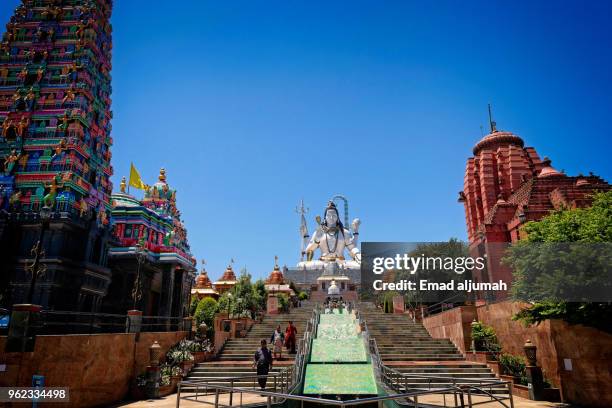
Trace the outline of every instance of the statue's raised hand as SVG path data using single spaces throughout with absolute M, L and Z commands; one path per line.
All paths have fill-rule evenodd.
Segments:
M 354 233 L 358 233 L 361 222 L 359 218 L 355 218 L 352 222 L 352 229 Z

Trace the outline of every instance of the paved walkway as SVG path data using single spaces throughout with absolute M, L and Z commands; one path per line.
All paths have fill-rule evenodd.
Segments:
M 176 394 L 172 394 L 170 395 L 159 399 L 151 400 L 145 400 L 134 402 L 130 402 L 116 405 L 113 407 L 119 407 L 142 408 L 146 407 L 159 408 L 176 408 Z M 214 405 L 215 395 L 204 396 L 206 397 L 200 396 L 195 401 L 195 394 L 191 393 L 182 393 L 182 397 L 184 396 L 189 399 L 181 399 L 180 407 L 205 407 Z M 257 403 L 260 404 L 265 404 L 266 398 L 252 394 L 244 394 L 243 397 L 242 404 L 245 405 Z M 220 394 L 219 399 L 219 403 L 225 406 L 229 406 L 229 394 Z M 240 395 L 236 394 L 233 397 L 232 406 L 240 406 Z
M 146 407 L 157 408 L 176 408 L 176 393 L 165 397 L 154 400 L 146 400 L 115 405 L 114 407 L 142 408 Z M 513 399 L 515 408 L 571 408 L 572 406 L 568 404 L 539 401 L 533 401 L 515 396 Z M 194 393 L 182 394 L 188 396 L 189 400 L 181 400 L 180 407 L 205 407 L 210 404 L 214 404 L 214 395 L 204 397 L 200 396 L 196 402 Z M 265 404 L 265 398 L 251 394 L 244 394 L 242 401 L 243 405 L 252 404 Z M 424 403 L 442 403 L 441 397 L 437 401 L 435 396 L 420 397 L 419 402 Z M 498 403 L 485 403 L 477 406 L 488 408 L 501 408 L 502 406 Z M 220 395 L 219 402 L 226 406 L 229 404 L 229 395 Z M 234 395 L 233 400 L 233 406 L 240 406 L 240 395 Z M 473 403 L 484 401 L 478 397 L 474 397 Z M 447 402 L 452 405 L 451 399 L 447 397 Z

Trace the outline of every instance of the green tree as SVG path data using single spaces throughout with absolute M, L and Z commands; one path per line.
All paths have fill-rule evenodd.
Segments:
M 194 316 L 195 314 L 196 309 L 199 302 L 199 300 L 197 296 L 193 296 L 191 300 L 189 312 L 190 316 Z
M 287 295 L 283 293 L 278 293 L 280 294 L 277 294 L 279 309 L 283 312 L 287 312 L 289 309 L 289 299 Z
M 231 291 L 226 291 L 219 297 L 218 302 L 218 311 L 222 313 L 226 313 L 233 314 L 235 313 L 235 299 Z
M 265 310 L 266 306 L 267 296 L 267 292 L 265 287 L 265 283 L 262 279 L 258 279 L 253 285 L 252 289 L 253 291 L 253 302 L 255 307 L 254 310 L 256 312 Z
M 418 244 L 415 249 L 408 254 L 411 257 L 440 258 L 445 261 L 453 260 L 453 264 L 457 264 L 454 260 L 470 257 L 467 244 L 455 238 L 451 238 L 448 242 L 439 242 Z M 466 279 L 471 277 L 471 271 L 465 270 L 463 274 L 459 274 L 452 270 L 445 269 L 438 264 L 436 264 L 426 270 L 417 271 L 414 275 L 411 271 L 401 270 L 397 272 L 396 281 L 404 279 L 415 282 L 417 286 L 420 280 L 425 279 L 429 282 L 446 283 L 454 281 Z M 465 292 L 456 290 L 452 291 L 446 290 L 432 290 L 424 292 L 417 290 L 408 292 L 405 297 L 406 302 L 414 304 L 431 304 L 445 301 L 457 303 L 462 302 L 465 296 Z
M 246 268 L 243 268 L 235 286 L 232 291 L 234 298 L 232 300 L 233 306 L 232 315 L 242 316 L 256 309 L 256 301 L 254 298 L 254 294 L 253 285 L 251 281 L 251 275 L 247 272 Z
M 194 315 L 198 328 L 201 323 L 205 323 L 208 327 L 209 335 L 213 332 L 214 328 L 214 319 L 215 315 L 219 310 L 219 306 L 218 302 L 214 298 L 206 297 L 198 302 Z
M 503 261 L 513 268 L 512 296 L 515 300 L 530 301 L 532 306 L 521 311 L 514 318 L 528 324 L 536 324 L 548 319 L 562 319 L 572 324 L 580 323 L 612 332 L 608 323 L 612 320 L 612 305 L 608 303 L 586 301 L 590 292 L 612 290 L 612 283 L 610 279 L 610 265 L 612 265 L 612 251 L 608 251 L 612 238 L 612 191 L 594 194 L 592 207 L 587 208 L 558 210 L 536 222 L 529 222 L 523 227 L 527 238 L 510 247 Z M 579 302 L 567 302 L 568 294 L 572 294 L 572 298 L 583 297 L 585 301 Z

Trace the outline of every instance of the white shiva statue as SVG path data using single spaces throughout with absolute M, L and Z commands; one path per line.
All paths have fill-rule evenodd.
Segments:
M 353 232 L 351 232 L 341 223 L 338 211 L 334 202 L 330 201 L 324 212 L 324 219 L 321 221 L 317 216 L 318 227 L 309 241 L 304 251 L 306 255 L 306 261 L 298 262 L 298 269 L 329 269 L 333 266 L 336 269 L 360 269 L 361 255 L 358 244 L 360 220 L 357 217 L 351 224 Z M 313 259 L 317 247 L 320 251 L 320 256 L 318 260 Z M 351 258 L 348 260 L 344 258 L 345 248 Z

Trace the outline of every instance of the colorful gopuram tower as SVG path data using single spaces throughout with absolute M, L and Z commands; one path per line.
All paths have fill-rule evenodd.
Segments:
M 149 316 L 183 317 L 187 315 L 191 291 L 195 278 L 195 259 L 191 253 L 187 238 L 187 231 L 180 217 L 180 213 L 176 205 L 176 191 L 170 188 L 166 180 L 166 171 L 162 168 L 156 183 L 147 187 L 143 199 L 139 200 L 126 192 L 125 178 L 121 181 L 120 192 L 112 195 L 112 238 L 109 251 L 109 266 L 112 271 L 112 282 L 103 304 L 103 312 L 123 314 L 132 309 L 140 310 Z
M 112 185 L 109 179 L 113 173 L 111 165 L 111 57 L 112 43 L 110 19 L 113 0 L 23 0 L 8 23 L 0 45 L 0 223 L 1 287 L 8 288 L 1 303 L 18 303 L 30 300 L 47 308 L 66 310 L 97 311 L 110 283 L 111 275 L 106 263 Z M 36 285 L 31 285 L 32 248 L 41 239 L 39 262 L 47 270 L 39 276 Z
M 597 191 L 607 191 L 611 186 L 603 179 L 595 175 L 583 176 L 569 176 L 553 168 L 548 158 L 541 159 L 534 147 L 524 147 L 524 142 L 522 138 L 510 132 L 497 130 L 495 122 L 491 121 L 491 132 L 480 140 L 473 148 L 473 157 L 468 158 L 465 172 L 464 189 L 459 194 L 459 202 L 464 203 L 467 231 L 472 257 L 487 256 L 486 268 L 481 271 L 475 271 L 474 279 L 478 282 L 496 282 L 500 280 L 511 284 L 512 277 L 511 270 L 501 262 L 507 245 L 521 239 L 521 226 L 526 222 L 539 220 L 555 209 L 584 207 L 590 205 L 592 194 Z

